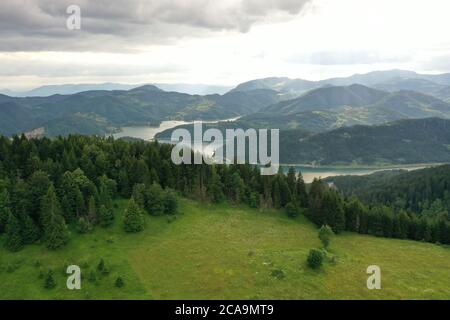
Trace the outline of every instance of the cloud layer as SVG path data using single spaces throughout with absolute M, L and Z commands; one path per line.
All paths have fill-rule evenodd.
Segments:
M 185 36 L 203 36 L 215 31 L 232 30 L 246 33 L 255 23 L 268 23 L 298 15 L 311 0 L 229 0 L 223 1 L 209 0 L 59 0 L 1 0 L 0 5 L 0 51 L 99 51 L 121 51 L 131 50 L 137 46 L 166 43 Z M 66 28 L 67 7 L 74 4 L 81 8 L 82 30 L 72 31 Z

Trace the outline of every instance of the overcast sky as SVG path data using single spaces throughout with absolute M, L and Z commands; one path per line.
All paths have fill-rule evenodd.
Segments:
M 450 72 L 450 1 L 446 0 L 94 0 L 0 0 L 0 88 L 19 90 L 48 84 L 113 82 L 128 83 L 200 83 L 232 85 L 251 79 L 272 76 L 284 76 L 314 80 L 377 70 L 400 68 L 429 73 Z M 74 4 L 81 8 L 81 30 L 70 30 L 66 27 L 67 7 Z

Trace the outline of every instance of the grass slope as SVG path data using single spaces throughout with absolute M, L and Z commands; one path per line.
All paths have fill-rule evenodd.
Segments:
M 262 212 L 246 208 L 234 208 L 227 205 L 217 206 L 182 200 L 179 217 L 174 222 L 168 223 L 165 217 L 148 217 L 146 230 L 140 234 L 130 235 L 123 233 L 120 221 L 126 201 L 118 201 L 115 225 L 110 229 L 98 229 L 91 234 L 79 236 L 73 235 L 70 243 L 63 250 L 52 252 L 39 245 L 29 246 L 18 253 L 12 253 L 0 248 L 0 299 L 233 299 L 407 299 L 450 299 L 450 248 L 416 242 L 377 238 L 346 233 L 333 239 L 330 250 L 337 258 L 336 265 L 326 264 L 321 271 L 313 271 L 305 265 L 308 249 L 319 246 L 316 228 L 303 217 L 292 220 L 279 211 Z M 82 290 L 70 291 L 65 287 L 66 277 L 62 272 L 65 262 L 81 265 L 84 276 Z M 366 267 L 375 264 L 382 268 L 382 291 L 369 291 L 366 287 Z M 95 284 L 87 280 L 88 270 L 95 270 L 100 258 L 104 258 L 111 271 L 109 275 L 100 277 Z M 54 289 L 43 289 L 43 279 L 38 279 L 39 269 L 46 270 L 54 268 L 57 285 Z M 118 274 L 125 279 L 125 286 L 120 289 L 113 285 Z M 278 279 L 271 276 L 272 270 L 283 270 L 286 278 Z M 41 261 L 41 267 L 34 266 L 37 260 Z M 17 269 L 12 272 L 10 266 L 15 264 Z

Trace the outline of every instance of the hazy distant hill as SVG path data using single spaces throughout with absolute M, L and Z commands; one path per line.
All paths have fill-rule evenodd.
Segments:
M 90 91 L 69 95 L 55 95 L 48 97 L 38 97 L 16 98 L 5 96 L 0 96 L 0 134 L 9 135 L 33 130 L 41 127 L 45 128 L 46 133 L 51 135 L 73 133 L 97 134 L 109 132 L 115 128 L 128 125 L 141 125 L 156 124 L 163 120 L 173 119 L 186 120 L 217 120 L 236 117 L 255 112 L 261 108 L 279 101 L 279 94 L 271 90 L 255 90 L 247 92 L 229 93 L 222 95 L 210 95 L 204 96 L 164 91 L 152 85 L 147 85 L 127 91 Z
M 350 86 L 328 87 L 313 90 L 295 99 L 280 102 L 267 107 L 256 113 L 243 117 L 242 120 L 252 124 L 257 127 L 267 126 L 272 128 L 291 129 L 298 128 L 314 132 L 319 132 L 346 126 L 359 125 L 374 125 L 404 119 L 413 119 L 433 117 L 450 118 L 450 104 L 434 97 L 411 91 L 403 91 L 391 93 L 369 88 L 361 85 L 352 85 Z
M 301 79 L 279 78 L 276 77 L 252 80 L 238 85 L 233 91 L 243 91 L 252 90 L 256 88 L 261 88 L 275 90 L 292 98 L 298 97 L 308 91 L 328 86 L 348 86 L 354 84 L 358 84 L 388 91 L 411 90 L 433 95 L 438 94 L 436 89 L 443 86 L 450 86 L 450 74 L 431 75 L 421 74 L 412 71 L 398 70 L 390 70 L 386 71 L 376 71 L 364 74 L 358 74 L 346 77 L 326 79 L 319 81 L 310 81 Z M 432 85 L 433 89 L 422 91 L 417 83 L 410 83 L 407 85 L 402 81 L 421 80 Z M 435 97 L 447 100 L 450 96 L 445 92 Z
M 119 90 L 130 90 L 144 85 L 141 84 L 130 84 L 108 83 L 104 83 L 102 84 L 74 84 L 52 85 L 43 86 L 27 91 L 14 91 L 6 89 L 0 90 L 0 93 L 10 96 L 17 97 L 46 97 L 58 94 L 65 95 L 74 94 L 87 91 L 95 91 L 104 90 L 108 91 Z M 181 83 L 177 84 L 163 83 L 156 83 L 155 86 L 165 91 L 170 91 L 191 94 L 193 95 L 224 94 L 231 89 L 231 87 L 214 85 L 200 84 L 185 84 Z
M 408 78 L 395 78 L 388 81 L 375 85 L 374 88 L 381 90 L 392 92 L 407 90 L 408 91 L 414 91 L 422 93 L 436 97 L 443 100 L 447 100 L 450 99 L 450 86 L 438 84 L 428 80 Z

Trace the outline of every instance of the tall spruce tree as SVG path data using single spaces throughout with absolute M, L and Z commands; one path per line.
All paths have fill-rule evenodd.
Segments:
M 9 195 L 9 193 L 5 188 L 4 190 L 0 192 L 0 233 L 5 231 L 6 226 L 11 212 L 11 203 Z
M 6 237 L 5 244 L 6 248 L 10 250 L 11 251 L 18 251 L 22 248 L 24 244 L 22 234 L 21 224 L 18 218 L 12 213 L 10 213 L 8 219 L 6 227 Z
M 142 231 L 144 228 L 145 220 L 144 215 L 141 208 L 138 206 L 133 198 L 131 198 L 128 204 L 128 206 L 125 212 L 124 217 L 124 230 L 129 233 L 134 233 Z
M 69 238 L 69 232 L 62 214 L 60 204 L 54 189 L 53 185 L 51 185 L 48 190 L 46 195 L 43 199 L 41 209 L 41 219 L 43 227 L 44 233 L 44 241 L 48 249 L 57 249 L 65 245 Z
M 105 205 L 101 205 L 101 206 L 98 213 L 98 217 L 100 226 L 104 227 L 108 227 L 112 225 L 114 221 L 114 215 L 112 211 L 112 209 L 108 209 Z

